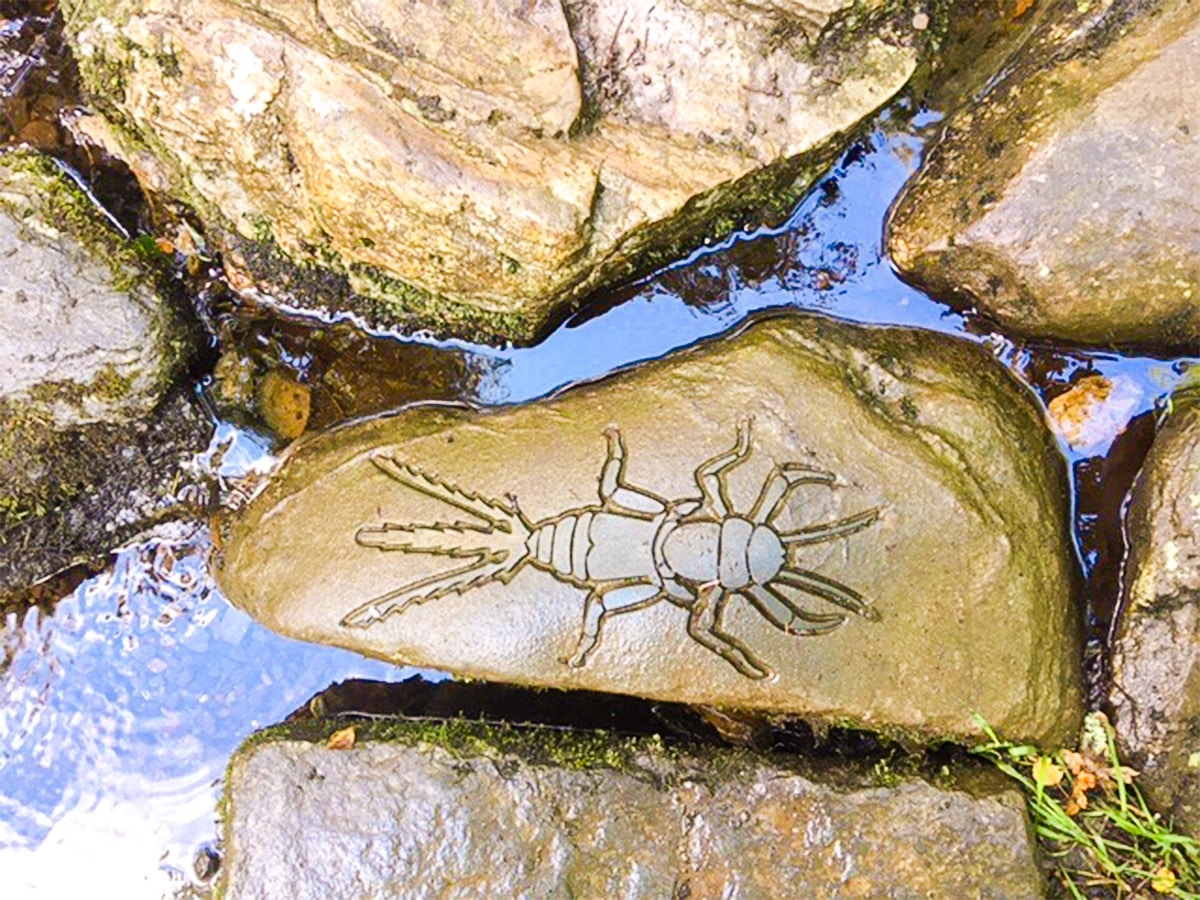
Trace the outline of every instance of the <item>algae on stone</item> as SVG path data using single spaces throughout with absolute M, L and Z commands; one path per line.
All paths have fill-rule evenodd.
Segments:
M 767 710 L 899 731 L 927 739 L 973 735 L 976 711 L 1009 734 L 1052 743 L 1069 739 L 1080 721 L 1079 614 L 1075 605 L 1066 470 L 1034 400 L 981 346 L 918 330 L 864 328 L 795 314 L 759 322 L 739 335 L 665 358 L 535 404 L 477 412 L 431 406 L 345 427 L 294 444 L 277 476 L 249 508 L 219 525 L 216 576 L 227 597 L 268 626 L 294 637 L 349 647 L 369 655 L 500 681 L 614 691 L 671 700 Z M 872 602 L 875 618 L 854 616 L 830 633 L 806 637 L 782 632 L 734 592 L 725 597 L 725 631 L 749 648 L 773 677 L 754 678 L 688 634 L 689 611 L 665 601 L 610 618 L 583 666 L 566 664 L 577 645 L 589 589 L 615 590 L 620 572 L 667 571 L 631 548 L 606 576 L 570 579 L 530 565 L 459 587 L 376 621 L 342 621 L 373 599 L 472 562 L 503 537 L 429 491 L 399 483 L 371 460 L 380 454 L 505 508 L 515 502 L 530 524 L 596 505 L 610 428 L 618 427 L 626 452 L 625 483 L 669 501 L 700 497 L 695 475 L 702 462 L 728 450 L 750 420 L 750 455 L 728 478 L 732 508 L 746 515 L 776 464 L 793 463 L 837 474 L 834 483 L 799 485 L 776 523 L 780 531 L 855 519 L 844 535 L 799 548 L 793 565 L 827 581 L 799 599 L 814 614 L 846 612 L 819 599 L 832 579 Z M 413 536 L 430 552 L 386 551 L 363 534 L 458 520 L 462 524 Z M 610 559 L 614 546 L 599 539 L 581 558 Z

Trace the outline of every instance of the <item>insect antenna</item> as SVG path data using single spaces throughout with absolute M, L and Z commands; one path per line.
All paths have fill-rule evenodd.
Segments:
M 879 508 L 873 508 L 866 511 L 828 523 L 816 525 L 781 534 L 780 539 L 785 545 L 800 546 L 819 543 L 849 535 L 868 527 L 878 520 L 880 513 Z
M 521 521 L 520 512 L 514 507 L 506 507 L 498 502 L 464 490 L 449 482 L 430 476 L 413 466 L 400 462 L 392 455 L 373 455 L 370 461 L 389 477 L 414 490 L 478 517 L 500 531 L 509 532 L 514 531 L 514 521 Z

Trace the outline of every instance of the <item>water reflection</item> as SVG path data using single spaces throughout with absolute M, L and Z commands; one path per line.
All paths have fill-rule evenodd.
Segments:
M 215 805 L 223 770 L 233 749 L 255 729 L 278 721 L 330 682 L 351 676 L 400 681 L 417 671 L 369 661 L 347 652 L 295 642 L 270 633 L 222 600 L 204 567 L 208 537 L 204 528 L 195 527 L 120 551 L 110 571 L 86 582 L 49 616 L 33 607 L 23 617 L 10 613 L 0 636 L 6 667 L 0 687 L 0 865 L 6 896 L 92 896 L 98 887 L 131 896 L 159 896 L 188 881 L 196 849 L 215 838 Z

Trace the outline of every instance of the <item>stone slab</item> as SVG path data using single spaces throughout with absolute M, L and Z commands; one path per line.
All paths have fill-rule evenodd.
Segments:
M 576 757 L 567 765 L 530 762 L 524 755 L 490 748 L 487 736 L 450 749 L 435 743 L 366 743 L 344 751 L 296 741 L 269 742 L 239 753 L 230 770 L 226 799 L 223 895 L 230 898 L 455 897 L 719 898 L 918 897 L 1037 898 L 1045 891 L 1020 795 L 1011 791 L 981 796 L 936 788 L 917 779 L 886 788 L 836 789 L 791 771 L 778 762 L 716 753 L 702 761 L 649 745 L 606 750 L 604 739 L 586 735 L 584 745 L 598 760 Z M 559 749 L 572 738 L 552 737 Z M 605 752 L 619 767 L 604 765 Z

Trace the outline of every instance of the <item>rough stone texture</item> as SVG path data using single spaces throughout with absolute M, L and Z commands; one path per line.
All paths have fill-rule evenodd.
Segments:
M 240 516 L 220 522 L 215 571 L 227 596 L 269 627 L 302 639 L 341 645 L 375 656 L 499 681 L 615 691 L 669 700 L 771 710 L 939 737 L 978 733 L 971 714 L 980 712 L 1003 734 L 1058 744 L 1072 737 L 1080 720 L 1079 632 L 1074 604 L 1065 469 L 1035 402 L 981 346 L 916 330 L 863 328 L 798 314 L 757 323 L 735 338 L 715 342 L 528 406 L 479 412 L 424 407 L 297 442 L 266 490 Z M 689 612 L 667 601 L 612 618 L 582 668 L 564 662 L 575 649 L 589 587 L 614 588 L 619 574 L 664 573 L 647 544 L 617 548 L 612 535 L 592 533 L 589 578 L 570 583 L 532 565 L 409 608 L 356 628 L 341 621 L 371 599 L 481 559 L 526 557 L 521 523 L 507 536 L 448 504 L 388 478 L 371 460 L 382 451 L 486 498 L 514 497 L 530 523 L 597 503 L 608 428 L 618 426 L 627 451 L 625 481 L 668 500 L 699 497 L 695 472 L 704 461 L 733 447 L 739 424 L 753 418 L 749 458 L 729 476 L 730 502 L 745 515 L 777 463 L 793 462 L 837 473 L 835 485 L 800 484 L 774 523 L 783 532 L 878 510 L 878 520 L 841 538 L 795 548 L 793 566 L 842 583 L 873 602 L 877 621 L 854 615 L 830 634 L 803 637 L 778 631 L 753 605 L 729 595 L 724 626 L 774 677 L 753 678 L 688 635 Z M 360 528 L 469 520 L 466 531 L 422 532 L 416 544 L 458 556 L 382 550 L 364 541 Z M 697 616 L 721 601 L 709 585 L 691 584 Z M 701 561 L 717 547 L 715 531 L 682 557 Z M 843 610 L 801 593 L 792 598 L 820 615 Z
M 1125 567 L 1121 617 L 1114 651 L 1114 687 L 1111 697 L 1119 740 L 1132 765 L 1142 771 L 1141 783 L 1159 807 L 1172 813 L 1180 826 L 1200 838 L 1200 392 L 1193 388 L 1176 396 L 1174 411 L 1157 436 L 1131 496 L 1125 522 L 1130 548 Z
M 1113 4 L 1058 5 L 1007 69 L 1009 75 L 980 102 L 954 115 L 921 173 L 895 206 L 888 227 L 888 248 L 904 275 L 936 294 L 976 307 L 1010 331 L 1100 345 L 1148 345 L 1194 351 L 1200 342 L 1200 81 L 1187 76 L 1200 56 L 1200 6 L 1183 0 L 1151 4 L 1122 0 Z
M 0 410 L 0 600 L 22 595 L 23 589 L 69 565 L 91 559 L 163 518 L 198 514 L 197 508 L 168 498 L 181 485 L 180 461 L 205 448 L 210 426 L 181 396 L 167 397 L 195 342 L 186 322 L 157 291 L 156 278 L 123 238 L 111 229 L 83 194 L 49 160 L 28 152 L 0 154 Z
M 895 787 L 836 790 L 761 759 L 715 755 L 706 761 L 664 753 L 648 744 L 617 769 L 586 765 L 550 766 L 489 747 L 485 738 L 463 748 L 422 743 L 368 743 L 344 752 L 296 741 L 270 742 L 238 753 L 226 785 L 224 895 L 231 898 L 426 897 L 797 898 L 820 897 L 924 897 L 1035 898 L 1045 895 L 1020 797 L 1012 791 L 977 797 L 912 780 Z M 588 749 L 606 757 L 593 738 Z
M 177 371 L 185 344 L 178 332 L 178 323 L 137 264 L 129 247 L 108 226 L 79 190 L 48 160 L 25 151 L 0 155 L 0 361 L 0 405 L 20 405 L 28 414 L 46 416 L 56 427 L 128 420 L 153 408 Z
M 30 479 L 29 493 L 18 494 L 17 516 L 0 516 L 0 603 L 30 600 L 29 587 L 73 565 L 94 561 L 159 524 L 176 520 L 201 519 L 207 511 L 207 493 L 192 463 L 196 455 L 207 447 L 213 425 L 183 391 L 166 397 L 149 417 L 123 426 L 97 424 L 39 435 L 36 442 L 20 446 L 0 462 L 0 480 L 5 492 L 26 489 L 24 479 Z
M 729 2 L 540 2 L 512 7 L 486 0 L 400 4 L 384 0 L 228 2 L 224 0 L 75 0 L 63 4 L 80 71 L 106 117 L 81 120 L 76 128 L 127 159 L 146 188 L 176 194 L 200 209 L 257 276 L 277 285 L 289 280 L 270 261 L 275 250 L 304 267 L 315 262 L 345 275 L 355 296 L 339 300 L 374 321 L 432 322 L 527 337 L 561 304 L 649 265 L 654 250 L 665 253 L 737 224 L 748 209 L 778 200 L 810 176 L 793 158 L 818 149 L 889 99 L 910 77 L 925 33 L 911 28 L 914 0 L 794 0 L 770 5 Z M 298 296 L 296 302 L 329 305 L 328 297 Z

